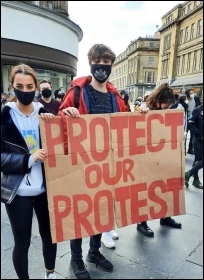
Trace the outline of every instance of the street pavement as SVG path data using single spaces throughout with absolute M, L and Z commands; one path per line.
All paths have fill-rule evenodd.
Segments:
M 174 218 L 182 224 L 182 229 L 175 229 L 160 225 L 158 220 L 149 221 L 148 224 L 155 234 L 154 238 L 149 238 L 144 236 L 136 230 L 136 225 L 132 225 L 118 229 L 119 239 L 115 241 L 116 245 L 116 249 L 108 249 L 102 245 L 101 251 L 104 256 L 113 263 L 114 269 L 112 273 L 105 272 L 95 267 L 95 265 L 87 263 L 87 267 L 93 279 L 203 279 L 203 191 L 194 187 L 190 184 L 189 189 L 185 188 L 186 214 Z M 14 244 L 11 229 L 4 205 L 1 202 L 1 279 L 18 279 L 12 264 L 12 252 Z M 44 266 L 41 245 L 41 240 L 39 236 L 37 222 L 34 214 L 31 245 L 29 252 L 29 267 L 30 279 L 44 279 Z M 76 279 L 70 269 L 70 246 L 69 241 L 58 243 L 57 257 L 55 270 L 58 279 Z M 83 238 L 83 252 L 84 260 L 86 263 L 86 257 L 89 247 L 89 238 Z M 194 155 L 188 155 L 185 157 L 186 171 L 192 166 Z M 199 170 L 200 181 L 203 183 L 203 170 Z

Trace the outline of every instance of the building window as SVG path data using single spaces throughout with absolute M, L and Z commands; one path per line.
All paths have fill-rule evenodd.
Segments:
M 187 73 L 191 72 L 190 71 L 191 59 L 191 53 L 188 53 L 187 64 Z
M 147 66 L 153 66 L 153 57 L 148 57 Z
M 187 42 L 188 40 L 189 27 L 186 27 L 185 32 L 185 37 L 184 42 Z
M 189 4 L 188 7 L 188 13 L 191 9 L 191 4 Z
M 193 39 L 194 37 L 194 32 L 195 26 L 194 22 L 191 26 L 191 32 L 190 39 Z
M 183 41 L 183 30 L 184 29 L 180 30 L 180 39 L 179 44 L 181 45 Z
M 162 77 L 167 77 L 168 73 L 168 60 L 166 59 L 167 60 L 163 60 L 162 63 L 162 69 L 161 73 Z
M 201 49 L 201 53 L 200 62 L 200 71 L 203 71 L 203 49 Z
M 166 19 L 166 24 L 170 23 L 172 20 L 172 15 L 169 15 Z
M 194 1 L 194 8 L 197 7 L 197 1 Z
M 145 83 L 154 83 L 154 72 L 147 71 L 146 73 L 145 71 Z
M 193 72 L 196 72 L 197 70 L 197 51 L 194 51 L 194 55 L 193 66 Z
M 181 74 L 183 74 L 185 69 L 185 61 L 186 55 L 183 55 L 182 66 L 181 70 Z
M 171 37 L 170 33 L 169 35 L 165 36 L 164 39 L 164 50 L 170 49 L 170 45 L 171 41 L 170 43 Z
M 200 36 L 201 34 L 201 25 L 202 21 L 201 18 L 198 22 L 197 27 L 197 36 Z
M 176 71 L 177 75 L 179 75 L 180 69 L 180 57 L 177 57 L 177 70 Z
M 182 11 L 182 16 L 185 15 L 185 8 L 183 8 Z
M 149 44 L 150 48 L 154 48 L 155 47 L 155 43 L 154 42 L 150 42 L 150 46 Z

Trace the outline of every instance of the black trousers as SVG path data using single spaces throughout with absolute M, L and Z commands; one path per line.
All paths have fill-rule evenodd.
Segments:
M 55 268 L 56 253 L 57 249 L 57 244 L 52 244 L 50 229 L 49 214 L 48 209 L 47 196 L 46 192 L 40 195 L 31 197 L 27 196 L 26 197 L 20 196 L 16 196 L 10 205 L 5 205 L 10 222 L 14 238 L 13 263 L 17 274 L 20 279 L 29 279 L 28 266 L 28 251 L 30 246 L 32 229 L 33 210 L 35 210 L 39 226 L 39 231 L 42 241 L 42 248 L 44 260 L 45 265 L 46 269 L 51 270 Z
M 70 241 L 71 250 L 72 260 L 74 261 L 81 260 L 83 258 L 82 253 L 82 238 L 79 239 L 71 240 Z M 90 244 L 89 242 L 90 250 L 91 252 L 96 251 L 98 251 L 101 246 L 101 238 L 102 234 L 101 233 L 90 237 Z
M 194 148 L 194 152 L 195 158 L 193 163 L 193 167 L 190 171 L 192 175 L 193 175 L 195 180 L 197 180 L 199 179 L 198 174 L 199 168 L 200 170 L 203 166 L 203 143 L 198 138 L 194 137 L 194 142 L 193 144 Z

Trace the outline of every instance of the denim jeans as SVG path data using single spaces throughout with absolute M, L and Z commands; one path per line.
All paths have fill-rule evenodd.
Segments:
M 72 261 L 82 260 L 81 259 L 83 258 L 82 253 L 82 238 L 78 239 L 70 240 L 71 252 L 72 257 Z M 101 246 L 101 238 L 102 234 L 96 234 L 98 235 L 91 236 L 90 239 L 90 244 L 89 242 L 90 250 L 91 252 L 96 251 L 98 251 Z

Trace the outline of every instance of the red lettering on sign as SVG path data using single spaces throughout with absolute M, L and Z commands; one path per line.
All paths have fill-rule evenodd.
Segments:
M 56 167 L 56 161 L 55 148 L 54 150 L 55 145 L 59 145 L 59 144 L 63 143 L 63 137 L 62 120 L 59 118 L 53 118 L 52 123 L 46 122 L 45 120 L 44 125 L 46 138 L 48 159 L 48 163 L 49 167 Z M 53 125 L 58 125 L 59 127 L 59 134 L 57 137 L 53 138 L 52 133 L 52 129 Z
M 165 140 L 166 139 L 161 139 L 159 143 L 157 145 L 153 146 L 152 143 L 152 127 L 153 129 L 152 122 L 153 120 L 157 120 L 162 124 L 164 124 L 164 119 L 162 115 L 158 114 L 152 114 L 154 115 L 150 115 L 147 119 L 147 145 L 148 151 L 153 152 L 157 152 L 162 150 L 164 146 Z M 156 129 L 153 130 L 156 131 Z
M 166 113 L 165 118 L 165 125 L 167 126 L 171 126 L 171 148 L 172 150 L 177 149 L 177 127 L 179 126 L 183 126 L 183 113 L 176 113 L 172 114 L 170 113 Z
M 173 193 L 173 197 L 174 197 L 173 201 L 174 207 L 174 215 L 178 215 L 180 214 L 179 211 L 179 193 L 181 189 L 182 191 L 184 184 L 184 182 L 182 177 L 178 178 L 173 178 L 167 179 L 167 191 L 172 191 Z
M 129 186 L 125 187 L 123 187 L 117 188 L 115 190 L 115 198 L 116 202 L 119 202 L 120 208 L 120 209 L 121 215 L 120 213 L 121 218 L 121 222 L 123 227 L 128 225 L 127 218 L 127 212 L 126 205 L 126 201 L 130 199 Z
M 103 164 L 103 170 L 104 182 L 108 185 L 113 185 L 118 183 L 121 177 L 122 173 L 122 163 L 123 162 L 120 161 L 116 162 L 116 167 L 113 171 L 111 168 L 111 172 L 109 166 L 111 166 L 107 163 Z M 116 172 L 115 173 L 115 174 L 112 173 Z
M 68 216 L 70 212 L 71 208 L 71 201 L 69 197 L 62 195 L 58 195 L 53 197 L 53 203 L 55 220 L 56 236 L 56 242 L 59 242 L 64 241 L 63 234 L 62 219 Z M 64 210 L 60 212 L 60 209 L 62 209 L 62 206 L 59 207 L 59 204 L 61 201 L 65 203 L 65 205 Z
M 153 182 L 152 182 L 149 187 L 148 192 L 149 199 L 153 201 L 161 206 L 161 210 L 156 212 L 155 211 L 155 207 L 151 206 L 150 209 L 150 215 L 152 219 L 156 219 L 161 217 L 165 217 L 167 212 L 167 206 L 166 201 L 164 201 L 161 197 L 157 196 L 155 192 L 158 187 L 160 189 L 162 193 L 165 193 L 167 190 L 166 185 L 162 180 L 158 180 Z
M 95 223 L 96 229 L 100 232 L 105 232 L 113 228 L 114 226 L 113 204 L 113 199 L 112 192 L 111 192 L 108 190 L 102 190 L 97 193 L 94 198 L 94 207 L 95 219 Z M 102 214 L 100 210 L 101 206 L 101 200 L 107 204 L 105 214 L 107 218 L 106 224 L 104 226 L 101 222 L 101 218 L 104 218 L 104 214 Z
M 136 126 L 138 122 L 144 122 L 145 120 L 145 116 L 143 115 L 135 115 L 133 116 L 129 116 L 129 153 L 130 155 L 143 154 L 145 153 L 145 145 L 139 146 L 138 143 L 137 144 L 139 138 L 144 138 L 145 136 L 145 129 L 141 128 L 137 128 L 137 126 Z
M 133 174 L 131 172 L 134 167 L 134 161 L 130 159 L 125 159 L 123 162 L 123 173 L 122 171 L 123 177 L 123 181 L 126 182 L 128 181 L 128 175 L 129 177 L 133 182 L 135 179 L 135 178 Z
M 79 154 L 84 162 L 84 163 L 89 164 L 90 162 L 90 160 L 86 151 L 81 142 L 87 139 L 87 133 L 86 120 L 82 118 L 71 118 L 70 116 L 68 123 L 68 135 L 70 142 L 71 158 L 73 166 L 78 164 L 77 158 L 77 154 Z M 75 135 L 74 137 L 74 126 L 75 128 L 77 127 L 76 124 L 78 124 L 79 125 L 81 129 L 81 133 L 79 135 Z
M 104 161 L 108 156 L 109 152 L 110 139 L 109 138 L 109 127 L 107 122 L 105 118 L 96 118 L 92 120 L 91 120 L 89 128 L 90 134 L 90 148 L 91 154 L 94 160 L 98 162 Z M 97 144 L 96 146 L 97 137 L 96 132 L 97 134 L 96 128 L 99 124 L 100 125 L 103 131 L 103 138 L 97 140 L 103 142 L 104 146 L 103 150 L 101 151 L 97 151 Z
M 117 117 L 112 117 L 111 120 L 111 129 L 115 129 L 117 132 L 117 142 L 118 156 L 119 158 L 124 156 L 124 150 L 123 152 L 124 145 L 123 130 L 126 128 L 128 128 L 128 116 L 119 116 Z
M 148 219 L 148 215 L 147 214 L 141 215 L 139 213 L 139 209 L 142 207 L 147 207 L 147 199 L 143 199 L 139 200 L 139 198 L 138 193 L 147 190 L 147 184 L 145 183 L 141 183 L 139 184 L 131 185 L 130 187 L 131 205 L 131 222 L 134 223 L 145 221 Z M 147 209 L 145 212 L 148 213 Z
M 73 207 L 74 213 L 74 218 L 75 224 L 74 222 L 75 228 L 75 235 L 76 239 L 81 238 L 82 235 L 81 226 L 83 226 L 87 232 L 89 236 L 95 235 L 91 224 L 88 220 L 88 216 L 92 213 L 92 202 L 90 196 L 86 194 L 79 194 L 77 195 L 73 195 L 73 203 L 74 209 Z M 80 211 L 85 208 L 87 209 L 82 212 Z M 82 207 L 80 210 L 79 205 L 82 205 Z M 80 204 L 80 201 L 82 201 L 84 202 Z
M 85 182 L 87 187 L 90 188 L 98 188 L 96 187 L 100 186 L 102 179 L 102 172 L 100 166 L 96 164 L 94 164 L 86 168 L 85 173 Z M 95 182 L 91 182 L 91 175 L 94 171 L 95 172 L 95 176 L 94 177 L 96 178 Z

